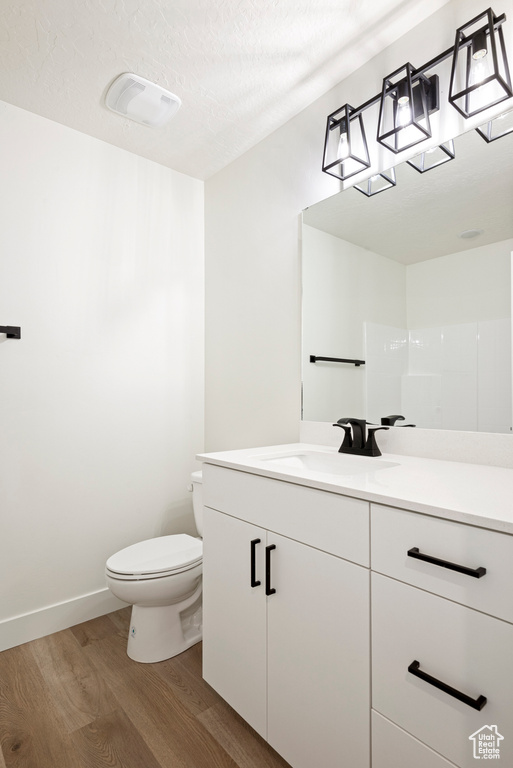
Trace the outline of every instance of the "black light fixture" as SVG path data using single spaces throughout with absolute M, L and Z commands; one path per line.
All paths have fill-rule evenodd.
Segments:
M 513 132 L 513 111 L 509 111 L 499 116 L 476 128 L 476 132 L 488 143 L 492 142 L 512 132 Z
M 396 154 L 415 145 L 431 137 L 431 131 L 429 114 L 438 110 L 438 76 L 434 75 L 428 79 L 423 73 L 417 74 L 410 62 L 383 79 L 383 85 L 380 106 L 377 139 L 380 143 Z
M 358 184 L 354 184 L 354 188 L 368 197 L 372 196 L 388 189 L 396 185 L 395 167 L 393 167 L 388 170 L 375 175 Z
M 423 173 L 449 161 L 455 159 L 454 140 L 449 141 L 425 151 L 407 161 L 406 163 L 422 174 Z
M 417 69 L 407 63 L 384 79 L 381 92 L 355 109 L 347 104 L 329 115 L 326 129 L 322 170 L 343 181 L 371 167 L 363 120 L 364 111 L 380 103 L 377 132 L 377 141 L 393 153 L 397 154 L 431 138 L 430 115 L 440 109 L 438 75 L 429 75 L 431 71 L 452 56 L 452 64 L 448 100 L 466 119 L 513 97 L 513 93 L 502 28 L 506 18 L 505 14 L 498 16 L 489 8 L 464 25 L 457 28 L 455 44 Z M 445 142 L 407 161 L 410 165 L 422 173 L 454 158 L 453 142 Z M 513 131 L 513 112 L 510 105 L 504 115 L 492 119 L 475 129 L 488 143 Z M 388 171 L 373 176 L 355 188 L 369 196 L 395 185 L 395 175 Z M 381 178 L 383 183 L 378 190 L 376 181 Z
M 347 104 L 328 116 L 326 130 L 323 164 L 322 170 L 342 180 L 347 179 L 371 166 L 363 122 L 363 118 L 361 113 L 353 117 L 354 108 Z
M 502 28 L 506 16 L 496 17 L 490 8 L 456 30 L 456 34 L 449 90 L 449 102 L 466 118 L 471 117 L 513 96 L 512 88 Z

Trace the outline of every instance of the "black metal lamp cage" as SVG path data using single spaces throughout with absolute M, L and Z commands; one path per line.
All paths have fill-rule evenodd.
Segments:
M 407 161 L 408 164 L 420 173 L 426 172 L 454 159 L 455 159 L 454 142 L 455 141 L 451 140 L 423 152 Z
M 383 84 L 378 123 L 377 141 L 396 154 L 432 137 L 429 115 L 438 109 L 438 76 L 434 75 L 430 80 L 423 73 L 416 74 L 413 66 L 409 62 L 383 80 Z
M 348 104 L 347 104 L 328 116 L 324 150 L 323 166 L 322 170 L 342 180 L 349 178 L 371 166 L 367 142 L 363 122 L 363 117 L 361 113 L 353 116 L 355 109 Z
M 490 8 L 456 30 L 456 33 L 448 99 L 463 117 L 468 118 L 513 96 L 511 81 L 502 28 L 502 19 L 496 17 Z

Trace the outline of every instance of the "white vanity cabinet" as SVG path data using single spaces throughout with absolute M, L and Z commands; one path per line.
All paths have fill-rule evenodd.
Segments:
M 257 452 L 221 453 L 221 463 L 204 464 L 204 678 L 295 768 L 472 768 L 482 759 L 513 767 L 513 511 L 513 471 L 399 457 L 379 473 L 374 463 L 366 473 L 343 457 L 349 476 L 323 475 L 308 467 L 310 453 L 321 460 L 324 452 L 302 445 L 281 447 L 269 470 Z M 304 469 L 282 459 L 302 457 Z
M 368 558 L 369 506 L 366 502 L 207 464 L 204 470 L 204 678 L 295 768 L 341 768 L 368 768 L 370 759 L 369 581 Z

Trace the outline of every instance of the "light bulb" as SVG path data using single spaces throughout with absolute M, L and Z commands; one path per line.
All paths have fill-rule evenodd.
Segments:
M 347 133 L 343 131 L 340 135 L 337 152 L 337 158 L 342 161 L 348 158 L 350 153 L 350 148 Z
M 396 126 L 404 127 L 410 124 L 411 122 L 410 94 L 407 81 L 403 81 L 397 85 L 397 103 Z
M 472 58 L 473 62 L 472 67 L 471 84 L 476 85 L 480 83 L 485 79 L 487 72 L 487 63 L 485 60 L 488 52 L 487 48 L 485 32 L 482 31 L 475 35 L 472 41 Z
M 479 60 L 475 60 L 476 62 L 472 67 L 471 85 L 478 85 L 483 82 L 486 76 L 487 72 L 487 68 L 484 61 L 481 59 Z
M 406 100 L 402 105 L 399 100 L 399 108 L 397 112 L 397 125 L 403 127 L 408 126 L 411 122 L 411 110 L 409 104 L 409 100 L 406 96 Z

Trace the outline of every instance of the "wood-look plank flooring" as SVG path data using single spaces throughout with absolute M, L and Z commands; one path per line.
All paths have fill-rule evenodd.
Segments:
M 201 678 L 201 643 L 172 659 L 155 664 L 139 664 L 129 659 L 125 652 L 131 608 L 127 608 L 0 653 L 0 768 L 289 768 L 288 764 L 225 703 Z

